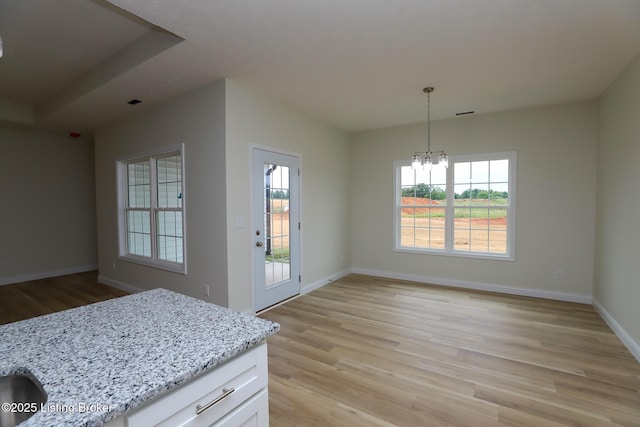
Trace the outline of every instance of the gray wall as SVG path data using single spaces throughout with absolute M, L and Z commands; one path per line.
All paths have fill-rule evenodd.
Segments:
M 230 307 L 240 310 L 250 310 L 252 306 L 252 237 L 250 226 L 250 203 L 251 187 L 249 182 L 252 144 L 299 154 L 301 159 L 301 239 L 302 293 L 324 284 L 330 280 L 346 273 L 350 266 L 350 241 L 349 218 L 350 206 L 349 167 L 349 137 L 346 133 L 307 117 L 239 85 L 232 81 L 227 82 L 227 204 Z M 237 216 L 247 218 L 247 228 L 239 228 L 234 225 Z
M 161 287 L 210 301 L 223 306 L 228 306 L 226 237 L 225 170 L 225 88 L 223 80 L 171 100 L 161 105 L 99 128 L 95 136 L 99 267 L 100 277 L 104 282 L 123 287 L 131 286 L 142 289 Z M 169 272 L 125 261 L 118 260 L 116 178 L 116 160 L 129 155 L 184 143 L 184 174 L 187 268 L 187 275 Z M 204 297 L 203 284 L 210 284 L 210 297 Z
M 66 135 L 0 127 L 0 193 L 2 197 L 0 212 L 0 284 L 4 284 L 95 269 L 97 264 L 96 237 L 95 194 L 92 142 L 83 138 L 71 139 Z
M 300 153 L 302 160 L 302 288 L 318 286 L 347 271 L 350 265 L 349 250 L 349 138 L 347 134 L 298 113 L 230 81 L 220 81 L 144 112 L 99 128 L 96 133 L 96 172 L 100 279 L 115 286 L 148 289 L 160 286 L 249 313 L 253 308 L 253 293 L 250 224 L 250 164 L 252 143 Z M 119 260 L 117 254 L 116 159 L 128 155 L 177 144 L 185 143 L 185 195 L 188 271 L 185 276 Z M 202 288 L 203 283 L 211 286 L 211 298 L 205 297 Z M 236 218 L 244 218 L 246 227 L 237 227 Z
M 432 149 L 445 149 L 449 155 L 507 151 L 517 151 L 517 201 L 515 261 L 487 260 L 434 255 L 393 252 L 393 212 L 394 208 L 393 161 L 409 158 L 412 153 L 426 148 L 426 125 L 420 124 L 354 134 L 351 153 L 352 165 L 351 195 L 352 199 L 352 265 L 358 271 L 436 283 L 513 292 L 522 294 L 589 302 L 592 294 L 594 245 L 597 121 L 596 101 L 586 102 L 520 110 L 437 121 L 432 124 Z M 565 280 L 554 280 L 557 268 L 565 272 Z
M 640 54 L 613 83 L 600 100 L 600 134 L 598 155 L 597 222 L 594 299 L 613 325 L 622 328 L 635 343 L 635 355 L 640 361 L 640 312 L 637 307 L 640 300 L 640 260 L 638 246 L 640 239 Z
M 91 141 L 58 134 L 0 127 L 0 191 L 4 199 L 0 213 L 0 284 L 94 269 L 98 259 L 101 277 L 107 283 L 149 289 L 160 286 L 242 310 L 250 310 L 252 291 L 248 228 L 236 228 L 234 221 L 239 216 L 249 220 L 249 173 L 251 144 L 264 145 L 301 154 L 303 169 L 303 289 L 313 289 L 354 266 L 354 270 L 466 286 L 489 286 L 542 296 L 587 299 L 593 294 L 595 304 L 626 341 L 640 355 L 640 316 L 634 302 L 640 301 L 640 267 L 637 256 L 640 167 L 640 123 L 636 117 L 640 107 L 640 55 L 628 67 L 599 100 L 484 115 L 434 122 L 433 130 L 434 148 L 444 148 L 450 154 L 516 150 L 518 158 L 516 261 L 490 261 L 392 252 L 393 160 L 403 159 L 426 143 L 423 123 L 349 135 L 311 119 L 229 81 L 220 81 L 154 108 L 104 126 L 96 130 L 94 179 L 94 152 Z M 185 143 L 188 275 L 177 274 L 125 262 L 117 259 L 116 158 L 181 143 Z M 201 287 L 204 283 L 211 285 L 211 298 L 205 298 Z M 565 280 L 554 280 L 555 269 L 565 270 Z

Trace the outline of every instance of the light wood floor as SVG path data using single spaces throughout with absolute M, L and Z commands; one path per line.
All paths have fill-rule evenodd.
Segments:
M 591 306 L 530 298 L 452 289 L 355 275 L 351 275 L 264 313 L 261 317 L 281 323 L 281 331 L 269 339 L 269 382 L 271 426 L 349 426 L 640 426 L 640 365 L 607 326 Z
M 357 275 L 352 275 L 263 313 L 261 317 L 280 322 L 282 331 L 269 339 L 269 382 L 271 427 L 342 426 L 640 426 L 640 365 L 590 306 L 545 300 L 445 288 Z M 122 291 L 98 284 L 95 272 L 0 287 L 0 324 L 74 307 L 127 294 Z

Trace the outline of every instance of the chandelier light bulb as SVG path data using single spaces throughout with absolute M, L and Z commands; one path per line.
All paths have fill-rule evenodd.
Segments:
M 438 164 L 445 168 L 449 167 L 448 166 L 448 157 L 444 152 L 439 156 L 439 160 Z
M 418 155 L 417 153 L 412 156 L 412 167 L 415 169 L 419 168 L 422 164 L 422 160 L 419 154 Z
M 425 162 L 424 166 L 427 171 L 431 171 L 433 164 L 431 158 L 432 157 L 427 157 L 425 161 Z

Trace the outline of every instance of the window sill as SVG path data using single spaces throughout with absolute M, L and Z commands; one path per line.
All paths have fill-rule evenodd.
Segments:
M 394 248 L 393 252 L 402 253 L 406 253 L 426 255 L 433 255 L 451 257 L 474 259 L 480 259 L 498 261 L 515 261 L 515 257 L 512 255 L 506 255 L 483 253 L 476 253 L 459 251 L 451 252 L 443 250 L 416 249 L 399 247 L 401 248 Z
M 186 263 L 181 264 L 163 261 L 156 260 L 152 260 L 145 258 L 136 256 L 128 255 L 120 255 L 118 258 L 119 260 L 128 262 L 149 267 L 163 270 L 180 274 L 185 275 L 187 274 L 186 269 Z

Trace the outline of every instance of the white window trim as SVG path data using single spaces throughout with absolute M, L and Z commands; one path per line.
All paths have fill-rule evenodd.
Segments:
M 116 181 L 118 205 L 117 208 L 118 230 L 118 259 L 124 261 L 187 275 L 187 250 L 186 199 L 185 162 L 184 147 L 184 143 L 172 146 L 166 147 L 156 150 L 134 154 L 116 159 Z M 127 181 L 127 163 L 140 159 L 152 157 L 160 157 L 175 152 L 180 152 L 182 167 L 182 207 L 183 263 L 176 263 L 157 259 L 153 253 L 151 258 L 134 255 L 127 252 L 127 230 L 125 208 L 127 205 L 127 190 L 124 185 Z M 155 197 L 152 190 L 152 199 Z M 151 234 L 155 235 L 155 231 Z
M 447 170 L 447 186 L 446 190 L 447 196 L 445 239 L 445 249 L 417 248 L 402 247 L 400 243 L 401 229 L 401 222 L 399 216 L 401 201 L 400 180 L 400 167 L 405 166 L 411 166 L 411 159 L 394 161 L 394 210 L 393 215 L 394 227 L 393 252 L 438 255 L 454 257 L 511 261 L 515 260 L 516 201 L 516 179 L 517 157 L 515 151 L 508 151 L 465 155 L 449 156 L 449 166 Z M 453 240 L 454 192 L 453 177 L 454 163 L 459 162 L 470 162 L 497 159 L 509 159 L 509 204 L 507 208 L 508 216 L 507 229 L 506 254 L 496 254 L 492 253 L 460 251 L 453 248 Z

